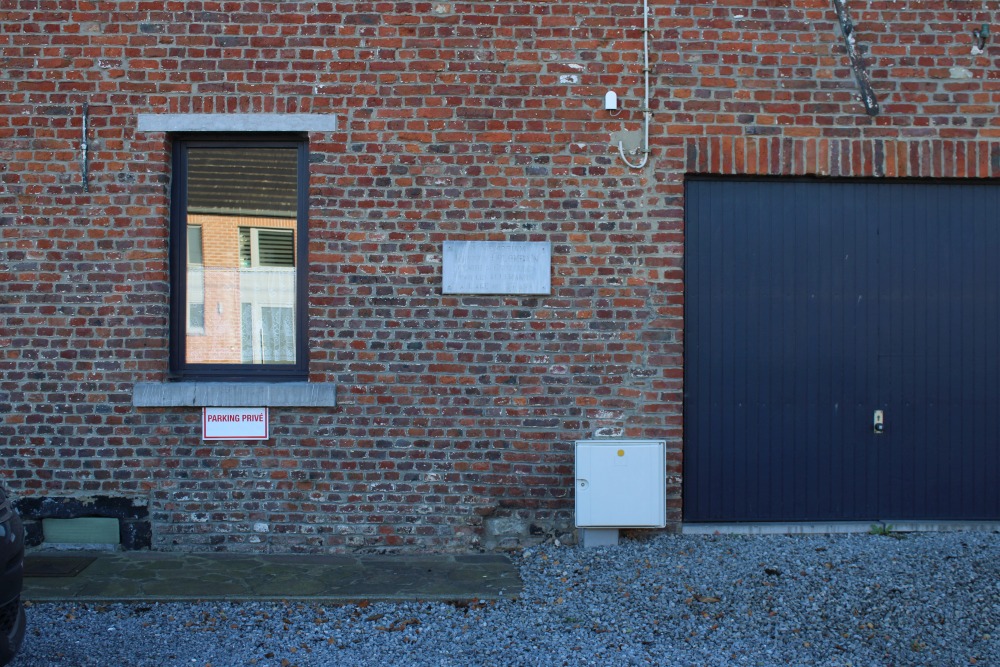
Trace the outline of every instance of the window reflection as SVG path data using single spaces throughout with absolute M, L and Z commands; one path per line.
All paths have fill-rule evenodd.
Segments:
M 187 263 L 188 269 L 187 292 L 187 333 L 192 334 L 204 334 L 204 274 L 202 232 L 201 227 L 188 224 L 187 229 Z
M 188 151 L 187 192 L 188 257 L 187 268 L 188 328 L 186 342 L 187 363 L 295 364 L 295 331 L 297 188 L 297 151 L 293 148 L 192 148 Z

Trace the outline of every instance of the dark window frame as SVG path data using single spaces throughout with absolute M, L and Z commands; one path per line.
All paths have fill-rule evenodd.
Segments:
M 309 165 L 307 136 L 299 133 L 270 134 L 241 133 L 237 134 L 172 134 L 171 194 L 169 248 L 170 294 L 169 349 L 169 379 L 183 381 L 252 382 L 280 382 L 303 381 L 308 380 L 308 203 Z M 186 363 L 187 308 L 187 198 L 188 150 L 192 148 L 295 148 L 297 152 L 297 183 L 295 294 L 295 364 Z

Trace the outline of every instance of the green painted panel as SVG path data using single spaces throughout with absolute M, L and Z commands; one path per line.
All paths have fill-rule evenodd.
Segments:
M 45 543 L 52 544 L 120 544 L 119 523 L 118 519 L 111 518 L 84 517 L 71 519 L 43 519 L 43 530 Z

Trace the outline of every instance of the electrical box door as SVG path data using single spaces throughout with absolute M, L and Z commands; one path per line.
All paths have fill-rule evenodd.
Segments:
M 582 440 L 576 442 L 575 452 L 576 470 L 575 481 L 576 527 L 664 527 L 666 522 L 665 499 L 665 441 L 645 440 Z

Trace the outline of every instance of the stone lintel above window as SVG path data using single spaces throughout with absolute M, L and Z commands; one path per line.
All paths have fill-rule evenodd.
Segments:
M 337 130 L 336 116 L 331 114 L 242 113 L 187 113 L 145 114 L 139 113 L 137 131 L 144 132 L 210 132 L 217 133 L 240 132 L 333 132 Z

